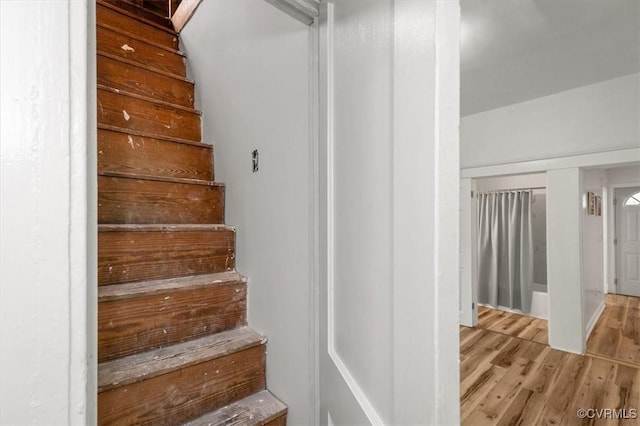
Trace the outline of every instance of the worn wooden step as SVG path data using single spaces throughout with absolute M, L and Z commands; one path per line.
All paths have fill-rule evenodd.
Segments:
M 236 426 L 277 426 L 286 424 L 287 407 L 266 389 L 215 411 L 207 414 L 199 418 L 186 423 L 182 426 L 208 426 L 213 425 Z
M 186 77 L 186 65 L 184 56 L 180 51 L 164 49 L 139 38 L 130 36 L 114 30 L 108 27 L 98 25 L 96 29 L 97 47 L 97 51 L 106 53 L 147 67 L 176 75 L 182 77 Z
M 156 178 L 149 176 L 144 179 L 140 179 L 135 175 L 114 174 L 98 176 L 98 223 L 105 224 L 167 224 L 219 224 L 224 223 L 224 184 L 202 181 L 172 178 Z
M 247 327 L 243 327 L 159 349 L 98 364 L 98 422 L 103 425 L 118 424 L 173 424 L 185 422 L 233 402 L 265 389 L 265 340 L 263 336 Z
M 130 0 L 104 0 L 109 4 L 123 10 L 132 15 L 154 23 L 166 28 L 173 29 L 171 21 L 168 17 L 168 1 L 162 1 L 156 0 L 153 2 L 146 1 L 140 2 L 145 4 L 146 7 L 143 7 Z M 147 7 L 155 3 L 159 3 L 163 6 L 167 6 L 166 10 L 162 10 L 164 7 L 157 7 L 153 8 Z
M 98 225 L 98 284 L 100 285 L 159 279 L 191 275 L 229 271 L 235 269 L 235 228 L 224 225 Z
M 96 5 L 96 20 L 98 24 L 105 25 L 117 30 L 121 30 L 125 32 L 130 33 L 146 40 L 174 49 L 178 50 L 178 39 L 177 35 L 174 31 L 154 23 L 138 17 L 105 2 L 101 0 L 97 0 Z
M 162 101 L 192 109 L 194 98 L 194 86 L 192 82 L 184 78 L 161 71 L 155 70 L 139 64 L 106 53 L 98 52 L 97 61 L 98 76 L 97 81 L 100 85 L 121 90 L 128 92 L 145 96 Z
M 165 140 L 147 136 L 130 134 L 127 130 L 113 127 L 98 128 L 97 136 L 98 146 L 98 173 L 124 173 L 151 176 L 206 180 L 214 181 L 212 150 L 212 146 L 200 143 L 185 143 L 179 140 Z
M 246 278 L 234 271 L 220 273 L 190 276 L 160 280 L 102 286 L 98 289 L 98 357 L 101 362 L 235 328 L 246 325 Z
M 128 92 L 99 85 L 97 94 L 98 100 L 97 116 L 99 124 L 109 125 L 124 128 L 196 141 L 201 141 L 201 117 L 198 111 L 180 106 L 171 104 Z

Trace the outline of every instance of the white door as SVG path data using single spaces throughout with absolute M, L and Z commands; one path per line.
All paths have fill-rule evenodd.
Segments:
M 630 187 L 628 188 L 619 188 L 615 190 L 616 208 L 616 263 L 617 293 L 627 295 L 640 297 L 640 187 Z
M 321 3 L 320 33 L 319 148 L 319 343 L 320 425 L 413 424 L 459 425 L 458 309 L 459 107 L 459 6 L 457 1 L 373 0 L 335 0 Z

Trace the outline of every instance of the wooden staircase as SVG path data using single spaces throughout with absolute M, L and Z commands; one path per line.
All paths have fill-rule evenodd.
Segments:
M 178 35 L 171 29 L 169 20 L 126 0 L 97 1 L 98 163 L 98 359 L 98 424 L 285 425 L 287 408 L 265 389 L 266 338 L 246 325 L 247 280 L 235 270 L 235 228 L 224 224 L 225 185 L 214 181 L 212 146 L 201 142 L 201 113 L 194 109 L 194 83 L 186 79 L 185 57 L 178 49 Z

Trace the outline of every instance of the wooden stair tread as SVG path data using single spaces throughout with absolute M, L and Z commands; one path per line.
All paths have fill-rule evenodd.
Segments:
M 101 22 L 97 22 L 97 26 L 120 34 L 123 36 L 136 40 L 140 42 L 148 44 L 157 48 L 162 49 L 174 54 L 184 57 L 186 57 L 185 53 L 180 50 L 171 48 L 171 47 L 161 44 L 132 33 L 126 31 L 126 30 L 109 25 Z
M 103 392 L 118 387 L 165 374 L 193 365 L 225 356 L 240 351 L 265 344 L 267 340 L 264 336 L 250 328 L 245 326 L 192 340 L 167 347 L 125 357 L 99 364 L 98 369 L 98 392 Z
M 217 231 L 219 230 L 236 231 L 236 227 L 234 226 L 223 224 L 98 224 L 98 232 L 182 232 L 205 231 Z
M 98 103 L 97 108 L 97 115 L 98 123 L 146 132 L 196 141 L 202 141 L 202 134 L 201 113 L 196 110 L 145 96 L 131 94 L 126 91 L 111 88 L 98 85 L 97 96 Z
M 114 6 L 138 16 L 151 21 L 168 28 L 173 29 L 172 21 L 169 16 L 165 16 L 164 11 L 160 12 L 163 8 L 159 8 L 157 11 L 147 7 L 137 4 L 135 0 L 105 0 Z M 148 5 L 153 5 L 153 2 L 147 2 Z
M 201 111 L 195 109 L 172 103 L 156 99 L 152 97 L 136 94 L 128 91 L 107 86 L 99 84 L 97 86 L 98 90 L 104 90 L 116 94 L 148 102 L 166 107 L 175 109 L 183 111 L 200 116 L 202 115 Z
M 179 224 L 158 222 L 158 224 L 98 224 L 98 285 L 106 285 L 196 275 L 235 270 L 235 227 L 221 224 Z
M 108 8 L 123 15 L 127 16 L 138 21 L 142 23 L 156 28 L 174 36 L 178 36 L 178 33 L 172 29 L 164 26 L 140 16 L 130 12 L 117 6 L 113 5 L 106 1 L 102 0 L 96 0 L 96 3 L 103 6 Z
M 217 187 L 224 187 L 225 183 L 207 180 L 203 180 L 186 178 L 171 177 L 148 175 L 136 173 L 117 172 L 105 171 L 97 173 L 99 176 L 103 176 L 139 180 L 143 180 L 165 182 L 184 184 Z
M 102 56 L 134 67 L 142 69 L 146 71 L 158 74 L 178 80 L 191 85 L 195 85 L 193 81 L 187 78 L 146 64 L 141 62 L 132 60 L 121 56 L 114 55 L 104 51 L 99 50 L 96 52 L 98 56 Z
M 102 174 L 98 175 L 98 223 L 105 224 L 218 224 L 225 223 L 224 216 L 225 184 L 188 179 L 168 177 L 161 177 L 157 179 L 143 179 L 134 175 L 123 176 L 119 172 L 115 176 Z
M 287 411 L 287 407 L 271 393 L 267 389 L 221 408 L 184 424 L 184 426 L 197 426 L 212 425 L 238 426 L 245 425 L 249 426 L 258 425 L 263 425 L 279 417 L 286 415 Z
M 132 134 L 124 131 L 101 128 L 97 131 L 98 151 L 98 173 L 102 175 L 109 173 L 116 173 L 130 176 L 134 175 L 160 177 L 192 179 L 199 181 L 211 182 L 215 180 L 211 145 L 181 143 Z
M 166 46 L 172 49 L 179 50 L 179 43 L 178 36 L 152 25 L 148 25 L 138 19 L 120 11 L 118 8 L 111 7 L 100 3 L 96 3 L 96 21 L 98 23 L 122 30 L 136 35 L 146 40 Z
M 102 123 L 97 124 L 98 129 L 108 130 L 121 133 L 161 140 L 177 143 L 186 144 L 197 146 L 213 150 L 213 145 L 201 142 L 185 139 L 164 135 L 154 134 L 149 132 L 132 129 L 125 128 L 121 127 Z
M 235 271 L 225 271 L 223 272 L 179 277 L 166 279 L 145 281 L 121 284 L 106 285 L 98 287 L 98 302 L 102 302 L 132 298 L 144 295 L 150 295 L 160 293 L 168 293 L 174 291 L 178 291 L 188 288 L 195 288 L 212 285 L 226 285 L 230 283 L 247 283 L 247 278 Z

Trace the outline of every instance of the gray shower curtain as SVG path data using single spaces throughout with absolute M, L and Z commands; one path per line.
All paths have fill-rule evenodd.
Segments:
M 525 313 L 530 313 L 533 276 L 533 250 L 531 218 L 531 191 L 506 191 L 504 192 L 480 193 L 478 197 L 478 266 L 479 302 L 491 305 L 495 307 L 499 306 L 520 310 Z

